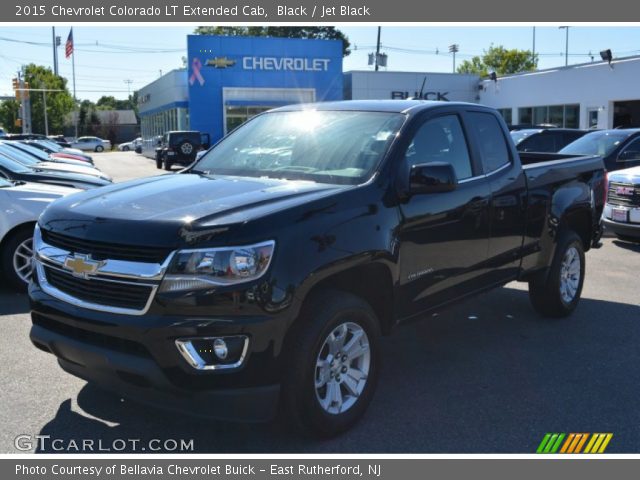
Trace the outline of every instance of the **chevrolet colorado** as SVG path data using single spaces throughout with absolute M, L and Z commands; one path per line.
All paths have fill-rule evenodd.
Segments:
M 467 296 L 516 280 L 528 282 L 532 305 L 543 315 L 558 317 L 570 314 L 579 302 L 585 273 L 585 252 L 599 243 L 604 196 L 603 159 L 592 156 L 545 161 L 542 154 L 531 158 L 519 155 L 498 112 L 473 104 L 397 100 L 337 102 L 279 108 L 257 116 L 221 140 L 198 161 L 180 173 L 140 179 L 85 192 L 54 202 L 39 219 L 35 234 L 35 277 L 29 288 L 32 311 L 31 340 L 36 347 L 56 355 L 63 370 L 134 400 L 207 417 L 260 421 L 274 417 L 278 404 L 291 422 L 317 435 L 332 436 L 350 427 L 362 416 L 373 396 L 380 367 L 380 337 L 399 324 Z

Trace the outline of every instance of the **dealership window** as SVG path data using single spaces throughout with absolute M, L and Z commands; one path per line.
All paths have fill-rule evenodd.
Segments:
M 141 131 L 143 139 L 149 140 L 162 135 L 166 132 L 174 130 L 188 130 L 189 126 L 187 108 L 173 108 L 150 115 L 143 116 L 141 119 Z
M 225 134 L 231 131 L 258 114 L 273 108 L 268 106 L 247 106 L 227 105 L 225 108 L 225 116 L 226 120 L 225 125 Z
M 550 124 L 558 127 L 573 128 L 579 128 L 579 121 L 580 107 L 576 104 L 570 104 L 566 105 L 561 105 L 526 107 L 518 108 L 519 124 L 532 124 L 536 125 L 545 124 Z
M 498 109 L 498 111 L 502 116 L 505 122 L 510 125 L 513 123 L 512 120 L 512 109 L 510 108 L 505 108 L 501 109 Z

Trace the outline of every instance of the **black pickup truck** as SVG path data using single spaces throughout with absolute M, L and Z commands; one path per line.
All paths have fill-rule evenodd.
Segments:
M 35 234 L 35 278 L 29 289 L 32 311 L 31 341 L 37 348 L 56 355 L 63 370 L 135 400 L 201 416 L 259 421 L 274 417 L 278 404 L 291 422 L 319 435 L 332 435 L 351 427 L 363 414 L 372 399 L 380 367 L 380 341 L 397 325 L 462 298 L 517 280 L 528 282 L 532 305 L 544 316 L 559 317 L 571 314 L 579 301 L 585 273 L 585 252 L 599 243 L 604 196 L 603 160 L 596 156 L 544 161 L 544 156 L 518 156 L 502 118 L 492 109 L 472 104 L 416 101 L 352 101 L 280 108 L 253 118 L 214 146 L 197 163 L 181 173 L 140 179 L 78 194 L 53 203 L 40 218 Z

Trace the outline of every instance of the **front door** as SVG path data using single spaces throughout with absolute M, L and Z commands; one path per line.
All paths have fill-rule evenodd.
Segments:
M 426 118 L 415 130 L 410 144 L 404 154 L 404 161 L 411 165 L 435 162 L 447 162 L 453 165 L 458 181 L 457 187 L 451 192 L 414 195 L 400 205 L 402 220 L 399 235 L 400 279 L 398 313 L 400 317 L 406 317 L 436 306 L 446 300 L 469 293 L 482 287 L 482 276 L 486 270 L 490 231 L 489 212 L 490 189 L 486 179 L 479 170 L 479 163 L 473 160 L 461 118 L 457 113 L 442 111 L 436 115 Z

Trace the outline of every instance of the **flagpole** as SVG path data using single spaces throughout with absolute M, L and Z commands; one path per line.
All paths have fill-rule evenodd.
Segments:
M 72 68 L 73 86 L 74 108 L 76 111 L 74 124 L 75 130 L 75 138 L 77 141 L 78 135 L 78 127 L 79 113 L 76 109 L 77 107 L 76 87 L 75 66 L 75 45 L 73 45 L 72 56 Z M 71 34 L 72 42 L 75 43 L 75 39 L 73 37 L 73 29 L 71 26 Z

